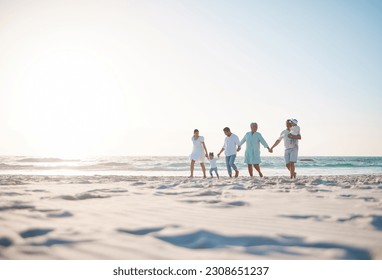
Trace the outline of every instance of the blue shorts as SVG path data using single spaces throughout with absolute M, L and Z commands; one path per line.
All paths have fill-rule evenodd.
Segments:
M 284 155 L 285 162 L 288 164 L 288 163 L 292 162 L 296 163 L 297 162 L 298 154 L 298 147 L 296 147 L 294 148 L 286 149 Z

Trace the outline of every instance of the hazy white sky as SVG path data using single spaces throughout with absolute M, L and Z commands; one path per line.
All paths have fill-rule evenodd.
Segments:
M 93 155 L 189 155 L 192 147 L 191 138 L 194 127 L 205 137 L 208 150 L 218 152 L 224 141 L 223 127 L 228 126 L 241 138 L 249 128 L 249 123 L 255 121 L 259 123 L 259 130 L 271 146 L 278 137 L 288 117 L 299 119 L 303 139 L 300 143 L 300 155 L 382 155 L 382 109 L 382 2 L 376 0 L 310 1 L 286 1 L 154 0 L 124 1 L 75 0 L 65 1 L 43 0 L 0 0 L 0 155 L 27 155 L 71 157 Z M 284 149 L 280 146 L 275 151 L 275 155 L 281 155 Z

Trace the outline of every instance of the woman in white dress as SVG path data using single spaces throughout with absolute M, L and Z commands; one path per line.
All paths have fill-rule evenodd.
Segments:
M 204 162 L 205 157 L 208 157 L 208 154 L 206 146 L 204 142 L 204 138 L 203 136 L 199 136 L 199 130 L 195 128 L 194 133 L 194 134 L 191 140 L 192 140 L 193 144 L 193 149 L 192 153 L 190 157 L 191 161 L 190 170 L 191 173 L 190 178 L 193 178 L 194 170 L 194 166 L 196 161 L 200 162 L 201 167 L 203 172 L 203 177 L 206 178 L 206 170 Z

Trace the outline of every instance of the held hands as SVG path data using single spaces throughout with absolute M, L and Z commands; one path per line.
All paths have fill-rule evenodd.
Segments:
M 273 149 L 268 147 L 268 149 L 269 153 L 273 153 Z
M 240 148 L 242 147 L 238 146 L 237 151 L 238 152 L 242 149 Z

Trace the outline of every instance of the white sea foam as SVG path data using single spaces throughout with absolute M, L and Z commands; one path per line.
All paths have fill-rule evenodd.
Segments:
M 184 176 L 189 175 L 190 163 L 188 157 L 109 157 L 78 159 L 44 158 L 0 157 L 0 174 L 54 175 L 105 175 L 156 176 Z M 301 157 L 296 166 L 298 174 L 303 175 L 340 175 L 363 174 L 382 174 L 382 157 Z M 263 172 L 266 176 L 279 176 L 287 174 L 284 161 L 282 157 L 263 157 L 261 165 Z M 239 156 L 236 161 L 238 167 L 242 174 L 246 174 L 247 166 L 243 162 L 243 158 Z M 218 168 L 221 175 L 227 174 L 224 159 L 222 157 L 218 162 Z M 196 172 L 200 174 L 200 166 L 196 165 Z

